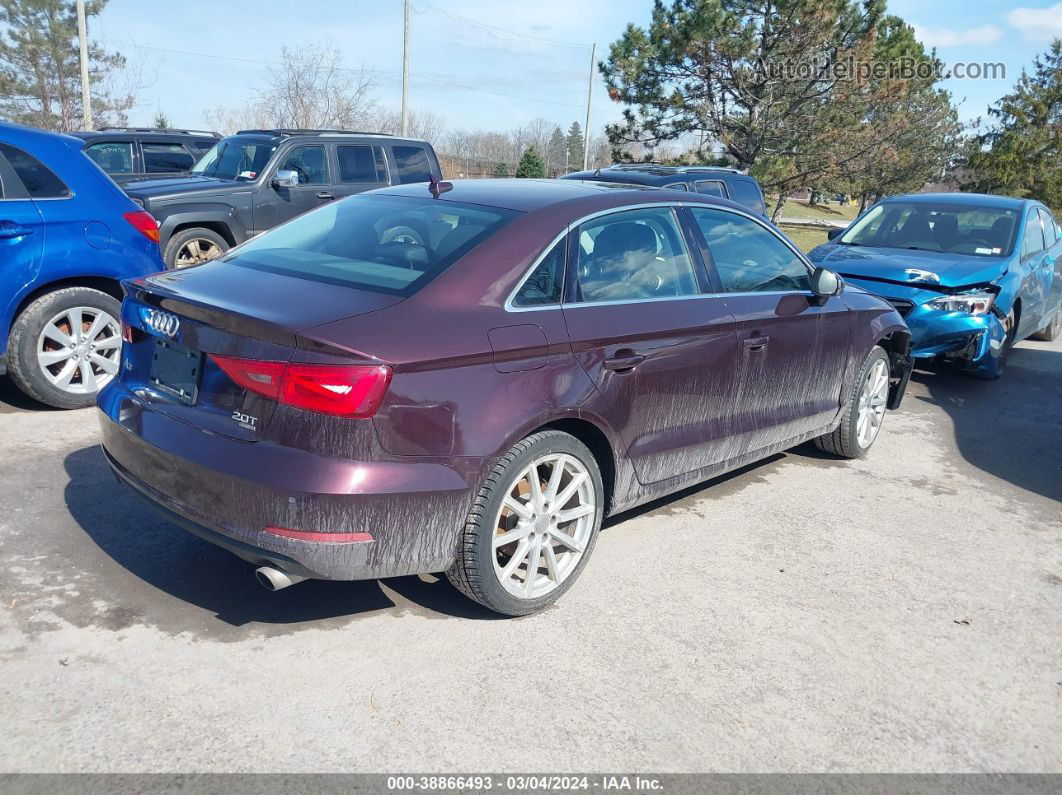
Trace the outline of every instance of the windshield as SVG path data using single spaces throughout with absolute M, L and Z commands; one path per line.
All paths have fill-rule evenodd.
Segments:
M 1017 208 L 1005 208 L 956 203 L 931 204 L 924 202 L 889 201 L 877 205 L 856 222 L 837 242 L 845 244 L 910 249 L 980 256 L 1004 256 L 1012 250 L 1018 213 Z
M 320 207 L 266 233 L 233 250 L 222 261 L 249 268 L 333 284 L 404 296 L 409 296 L 519 214 L 513 210 L 416 198 L 380 195 L 360 195 Z
M 192 169 L 191 174 L 227 179 L 239 179 L 254 180 L 265 167 L 276 148 L 274 144 L 258 140 L 233 136 L 221 140 L 202 156 Z

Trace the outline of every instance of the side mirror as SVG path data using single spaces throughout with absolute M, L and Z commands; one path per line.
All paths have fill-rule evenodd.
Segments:
M 272 185 L 276 188 L 292 188 L 297 187 L 299 183 L 298 172 L 291 170 L 282 170 L 277 171 L 272 181 Z
M 843 228 L 832 228 L 827 231 L 827 239 L 832 241 L 844 232 L 846 230 Z
M 817 296 L 825 298 L 841 294 L 843 286 L 843 281 L 836 273 L 821 267 L 816 267 L 811 276 L 811 290 Z

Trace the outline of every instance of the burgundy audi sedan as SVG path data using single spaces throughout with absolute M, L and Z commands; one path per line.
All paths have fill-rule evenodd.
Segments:
M 519 616 L 549 605 L 573 584 L 591 556 L 603 518 L 811 439 L 834 455 L 859 458 L 872 446 L 887 408 L 898 407 L 910 373 L 908 328 L 890 305 L 813 266 L 773 226 L 729 200 L 652 188 L 562 180 L 484 180 L 396 186 L 330 203 L 235 248 L 215 262 L 128 281 L 122 315 L 124 344 L 120 374 L 99 396 L 104 450 L 116 474 L 178 524 L 254 564 L 261 583 L 274 591 L 306 578 L 351 580 L 445 571 L 456 588 L 497 612 Z

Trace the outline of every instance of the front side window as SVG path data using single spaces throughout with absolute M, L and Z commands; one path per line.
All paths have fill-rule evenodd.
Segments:
M 393 153 L 400 184 L 426 182 L 430 181 L 431 169 L 425 150 L 419 147 L 401 146 L 392 146 Z
M 1038 214 L 1032 209 L 1028 214 L 1025 225 L 1022 246 L 1022 256 L 1027 257 L 1032 256 L 1044 250 L 1044 237 L 1042 228 Z
M 320 207 L 255 238 L 222 257 L 222 261 L 238 266 L 315 281 L 408 297 L 521 213 L 512 210 L 411 197 L 358 195 Z
M 1039 208 L 1040 216 L 1045 238 L 1045 244 L 1047 248 L 1051 248 L 1058 239 L 1057 227 L 1053 218 L 1045 209 Z
M 560 304 L 563 287 L 566 244 L 566 238 L 561 238 L 542 259 L 514 296 L 512 302 L 513 306 L 522 307 Z
M 626 301 L 694 295 L 699 293 L 699 286 L 673 211 L 665 207 L 616 212 L 580 225 L 577 270 L 578 300 L 583 302 Z
M 289 151 L 278 170 L 294 170 L 298 175 L 299 185 L 324 185 L 329 184 L 328 165 L 324 146 L 298 146 Z
M 254 180 L 266 167 L 276 148 L 275 144 L 239 136 L 233 136 L 221 140 L 202 156 L 192 169 L 193 174 L 229 180 Z
M 63 198 L 72 195 L 62 180 L 38 160 L 20 149 L 0 142 L 0 151 L 6 158 L 23 185 L 30 198 L 38 199 Z
M 985 206 L 960 202 L 931 203 L 897 200 L 882 202 L 863 215 L 846 233 L 833 241 L 840 244 L 930 251 L 979 256 L 1003 256 L 1012 251 L 1019 212 L 1012 208 Z
M 386 183 L 386 168 L 383 161 L 382 148 L 364 145 L 340 145 L 336 147 L 341 183 Z
M 737 214 L 713 209 L 690 208 L 705 239 L 725 292 L 752 292 L 807 291 L 811 289 L 808 269 L 794 251 L 771 232 L 755 221 Z
M 145 172 L 150 173 L 166 173 L 181 172 L 190 170 L 193 164 L 193 159 L 183 145 L 174 143 L 157 143 L 141 142 L 142 150 L 145 163 Z
M 133 163 L 132 144 L 128 142 L 98 142 L 84 148 L 85 154 L 104 170 L 107 174 L 133 174 Z

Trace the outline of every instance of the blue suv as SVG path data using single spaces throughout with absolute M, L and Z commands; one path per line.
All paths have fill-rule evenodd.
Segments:
M 0 122 L 0 375 L 6 372 L 23 392 L 39 401 L 58 408 L 75 408 L 93 405 L 97 392 L 118 372 L 122 335 L 120 325 L 121 280 L 163 270 L 156 221 L 130 200 L 98 166 L 82 153 L 83 140 Z

